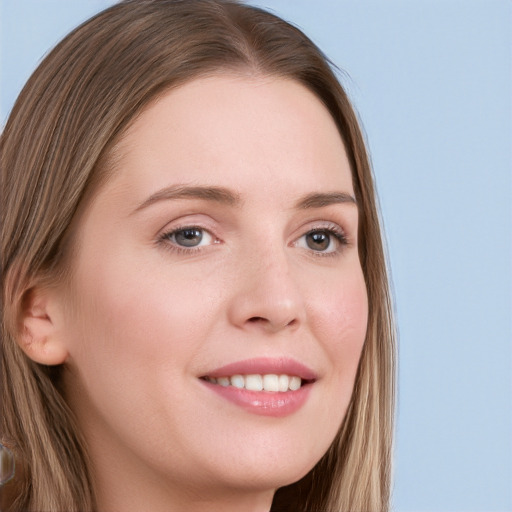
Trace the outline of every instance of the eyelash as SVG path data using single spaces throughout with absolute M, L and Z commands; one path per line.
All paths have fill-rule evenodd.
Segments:
M 165 232 L 158 238 L 157 242 L 163 245 L 166 249 L 178 254 L 190 255 L 204 249 L 204 246 L 189 247 L 187 248 L 179 245 L 171 240 L 171 238 L 180 232 L 188 230 L 197 230 L 209 234 L 213 240 L 213 244 L 217 244 L 221 241 L 207 229 L 200 226 L 188 225 L 184 226 L 181 226 Z
M 160 235 L 157 241 L 160 244 L 164 245 L 166 249 L 178 254 L 190 255 L 204 249 L 204 246 L 191 247 L 187 248 L 179 245 L 170 239 L 178 233 L 188 230 L 197 230 L 208 234 L 214 240 L 212 244 L 219 244 L 220 240 L 215 235 L 205 228 L 199 226 L 187 225 L 175 228 Z M 313 248 L 308 250 L 315 257 L 333 257 L 339 255 L 345 247 L 349 245 L 349 241 L 344 231 L 338 225 L 330 224 L 331 225 L 315 227 L 309 230 L 298 238 L 294 245 L 301 239 L 313 233 L 325 233 L 333 237 L 340 246 L 330 252 L 321 251 L 315 251 Z
M 325 233 L 333 237 L 339 245 L 339 246 L 332 251 L 327 252 L 325 251 L 317 251 L 310 249 L 309 251 L 313 257 L 334 257 L 339 256 L 348 245 L 349 245 L 349 241 L 343 229 L 338 226 L 334 224 L 330 224 L 326 226 L 315 227 L 309 230 L 301 236 L 298 240 L 309 235 L 313 233 Z

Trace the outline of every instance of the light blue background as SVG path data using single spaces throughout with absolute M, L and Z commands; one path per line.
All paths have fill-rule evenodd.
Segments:
M 395 512 L 489 512 L 512 511 L 512 323 L 512 242 L 511 179 L 512 157 L 512 3 L 508 1 L 405 1 L 253 0 L 255 4 L 268 7 L 301 27 L 347 75 L 343 80 L 359 112 L 368 136 L 386 229 L 400 335 L 399 360 L 399 391 L 394 500 Z M 75 25 L 112 2 L 105 0 L 3 0 L 1 4 L 1 119 L 3 123 L 20 88 L 44 53 Z

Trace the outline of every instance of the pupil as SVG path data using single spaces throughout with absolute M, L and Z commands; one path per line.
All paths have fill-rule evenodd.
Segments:
M 324 250 L 328 248 L 330 241 L 329 235 L 323 232 L 314 232 L 308 234 L 306 238 L 308 247 L 314 250 Z
M 201 230 L 190 228 L 191 229 L 186 229 L 179 231 L 175 234 L 175 238 L 177 243 L 183 246 L 192 247 L 198 245 L 201 241 L 203 236 Z

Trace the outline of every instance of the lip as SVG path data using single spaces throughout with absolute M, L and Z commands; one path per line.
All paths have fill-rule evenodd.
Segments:
M 280 358 L 276 359 L 268 358 L 255 358 L 231 363 L 207 372 L 203 375 L 215 378 L 230 376 L 238 374 L 244 375 L 253 374 L 284 374 L 297 376 L 304 380 L 313 381 L 318 378 L 314 371 L 303 364 L 291 358 Z
M 208 372 L 199 380 L 204 386 L 219 396 L 244 410 L 254 414 L 273 417 L 283 417 L 298 411 L 306 402 L 317 377 L 315 372 L 301 363 L 289 358 L 272 359 L 266 358 L 258 358 L 231 363 Z M 204 379 L 205 376 L 216 378 L 230 376 L 238 374 L 246 375 L 251 374 L 283 374 L 299 376 L 303 381 L 308 381 L 297 390 L 284 392 L 252 391 L 231 386 L 226 387 L 212 383 Z

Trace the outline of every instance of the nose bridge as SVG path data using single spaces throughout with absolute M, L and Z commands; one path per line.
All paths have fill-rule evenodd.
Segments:
M 286 254 L 286 248 L 278 246 L 275 244 L 269 245 L 268 250 L 254 251 L 253 255 L 254 259 L 253 263 L 255 282 L 255 289 L 260 283 L 263 293 L 267 296 L 269 301 L 279 302 L 283 301 L 288 302 L 294 294 L 295 284 L 291 272 L 289 259 Z
M 303 305 L 297 282 L 297 277 L 293 271 L 285 242 L 271 241 L 269 237 L 265 243 L 259 243 L 248 248 L 243 258 L 246 262 L 241 269 L 232 306 L 232 319 L 238 326 L 244 326 L 257 324 L 269 331 L 277 331 L 289 326 L 298 325 L 301 321 Z

